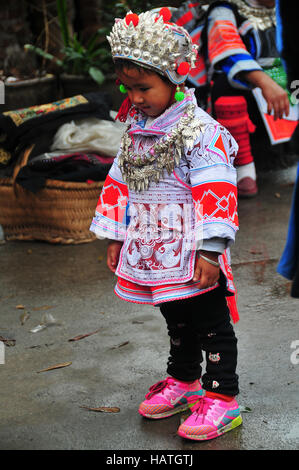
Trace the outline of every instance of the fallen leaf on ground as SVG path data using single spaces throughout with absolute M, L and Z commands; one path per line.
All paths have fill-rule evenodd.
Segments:
M 16 309 L 24 309 L 26 308 L 22 305 L 20 304 L 16 306 Z
M 66 367 L 72 364 L 72 362 L 63 362 L 65 363 L 61 363 L 54 365 L 48 367 L 39 371 L 36 372 L 38 373 L 48 371 L 49 371 L 60 368 Z
M 120 410 L 120 408 L 116 407 L 103 407 L 105 406 L 99 407 L 90 407 L 82 405 L 82 406 L 79 407 L 82 408 L 86 409 L 90 411 L 100 412 L 113 413 L 118 413 Z
M 127 342 L 124 342 L 116 346 L 111 347 L 111 349 L 116 349 L 124 346 L 130 343 L 128 342 L 130 341 L 125 341 Z
M 250 253 L 255 254 L 261 254 L 264 252 L 260 249 L 256 248 L 251 248 L 250 251 Z
M 240 412 L 248 413 L 253 411 L 252 410 L 252 409 L 246 406 L 242 405 L 240 405 Z
M 69 341 L 77 341 L 87 337 L 95 334 L 101 330 L 99 328 L 98 330 L 86 334 L 82 334 L 68 340 Z
M 49 309 L 54 308 L 53 306 L 45 305 L 43 306 L 32 308 L 32 311 L 45 310 Z
M 34 345 L 26 347 L 26 349 L 42 348 L 43 346 L 48 347 L 52 346 L 56 343 L 45 343 L 44 345 L 38 344 L 40 345 Z
M 30 317 L 30 316 L 25 310 L 24 313 L 22 313 L 20 317 L 21 325 L 25 325 L 24 324 Z
M 15 346 L 16 341 L 15 339 L 11 339 L 5 338 L 1 336 L 0 337 L 0 341 L 1 341 L 7 346 Z

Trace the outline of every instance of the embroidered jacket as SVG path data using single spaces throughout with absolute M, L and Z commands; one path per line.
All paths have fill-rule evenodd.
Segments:
M 156 182 L 150 182 L 148 189 L 140 192 L 128 189 L 125 183 L 116 158 L 103 187 L 90 229 L 100 238 L 106 238 L 124 241 L 116 274 L 124 279 L 143 285 L 153 286 L 161 284 L 177 284 L 191 280 L 193 276 L 196 250 L 201 243 L 205 249 L 210 244 L 216 243 L 216 252 L 219 245 L 223 244 L 223 253 L 219 258 L 222 270 L 226 276 L 228 289 L 234 292 L 234 286 L 229 264 L 229 245 L 233 243 L 238 226 L 236 180 L 236 171 L 232 164 L 238 146 L 228 131 L 197 106 L 193 90 L 188 90 L 183 101 L 175 103 L 149 125 L 144 127 L 146 116 L 138 113 L 136 122 L 133 117 L 128 131 L 134 144 L 134 152 L 146 153 L 158 141 L 171 133 L 177 126 L 190 102 L 195 105 L 195 117 L 201 125 L 202 131 L 195 140 L 192 148 L 183 152 L 179 163 L 171 174 L 164 170 L 163 178 Z

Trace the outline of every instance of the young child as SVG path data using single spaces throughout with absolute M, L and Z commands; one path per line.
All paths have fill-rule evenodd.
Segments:
M 128 130 L 124 133 L 119 152 L 105 182 L 90 229 L 100 238 L 110 238 L 107 255 L 107 265 L 118 277 L 115 293 L 125 301 L 158 306 L 167 323 L 170 339 L 170 353 L 167 370 L 169 376 L 151 387 L 139 409 L 141 416 L 154 419 L 164 418 L 192 407 L 192 413 L 178 429 L 178 434 L 184 438 L 202 440 L 214 438 L 242 423 L 239 407 L 234 397 L 238 394 L 237 357 L 237 341 L 230 319 L 230 313 L 236 322 L 238 317 L 235 301 L 235 290 L 229 262 L 229 245 L 233 243 L 238 226 L 236 200 L 236 171 L 232 163 L 237 151 L 236 143 L 228 131 L 197 106 L 193 91 L 184 87 L 184 83 L 195 61 L 196 50 L 187 31 L 169 22 L 171 12 L 163 7 L 159 13 L 128 14 L 125 19 L 117 20 L 108 39 L 110 43 L 121 90 L 129 94 L 117 116 L 128 123 Z M 202 349 L 206 352 L 207 365 L 205 375 L 201 375 Z

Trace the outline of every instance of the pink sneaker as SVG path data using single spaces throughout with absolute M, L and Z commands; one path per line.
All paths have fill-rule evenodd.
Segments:
M 237 401 L 233 398 L 229 403 L 223 400 L 204 397 L 191 409 L 192 413 L 181 425 L 178 430 L 178 434 L 182 437 L 194 440 L 206 440 L 215 438 L 229 431 L 242 424 L 242 419 Z
M 187 410 L 191 406 L 198 402 L 203 393 L 199 380 L 197 380 L 190 384 L 182 382 L 168 376 L 166 379 L 161 381 L 150 387 L 149 392 L 145 397 L 146 399 L 140 404 L 139 413 L 143 416 L 149 418 L 158 419 L 168 417 L 180 412 Z

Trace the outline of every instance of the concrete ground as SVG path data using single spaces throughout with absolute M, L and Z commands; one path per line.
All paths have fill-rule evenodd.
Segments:
M 137 412 L 137 407 L 151 385 L 165 376 L 165 367 L 168 354 L 168 336 L 158 309 L 123 302 L 113 294 L 114 276 L 107 269 L 105 261 L 106 241 L 97 241 L 82 245 L 63 246 L 37 242 L 7 242 L 0 246 L 1 271 L 0 294 L 0 336 L 14 341 L 5 346 L 4 364 L 0 364 L 1 380 L 0 450 L 13 450 L 154 450 L 186 452 L 193 450 L 291 450 L 299 448 L 299 364 L 291 360 L 292 343 L 299 340 L 299 301 L 289 296 L 290 283 L 275 272 L 285 242 L 296 167 L 286 170 L 259 175 L 259 196 L 252 200 L 241 200 L 239 205 L 240 229 L 232 254 L 233 269 L 239 294 L 240 321 L 236 326 L 239 343 L 240 406 L 252 410 L 243 414 L 243 425 L 215 440 L 203 443 L 183 440 L 176 433 L 182 415 L 158 421 L 144 420 Z M 51 314 L 57 322 L 38 332 L 31 332 L 41 321 L 44 314 Z M 109 413 L 90 411 L 83 407 L 119 407 L 119 412 Z M 71 362 L 68 366 L 42 372 L 46 367 Z M 96 331 L 93 335 L 74 341 L 68 339 Z

